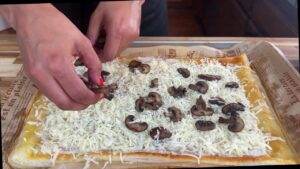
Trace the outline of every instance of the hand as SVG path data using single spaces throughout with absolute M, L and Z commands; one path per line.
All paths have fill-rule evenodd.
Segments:
M 113 60 L 115 56 L 129 45 L 131 41 L 135 40 L 139 35 L 140 24 L 141 16 L 141 6 L 144 1 L 117 1 L 113 2 L 100 2 L 90 18 L 89 26 L 87 35 L 94 46 L 99 36 L 103 36 L 100 32 L 105 32 L 106 36 L 105 43 L 103 51 L 99 51 L 100 58 L 103 62 Z
M 7 13 L 7 20 L 15 29 L 17 33 L 17 37 L 24 63 L 25 70 L 29 76 L 41 91 L 60 108 L 66 110 L 76 110 L 83 109 L 96 102 L 103 96 L 99 94 L 95 94 L 87 88 L 80 78 L 77 75 L 74 69 L 74 64 L 75 56 L 79 56 L 88 68 L 89 75 L 93 82 L 96 84 L 100 77 L 101 65 L 97 55 L 94 50 L 90 42 L 66 17 L 50 4 L 34 4 L 30 5 L 11 5 L 7 7 L 9 15 Z

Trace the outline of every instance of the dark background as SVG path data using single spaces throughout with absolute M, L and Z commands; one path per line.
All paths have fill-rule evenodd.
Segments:
M 233 36 L 266 37 L 298 37 L 298 13 L 297 0 L 168 0 L 169 36 Z
M 189 36 L 193 37 L 197 36 L 204 37 L 216 36 L 231 37 L 298 37 L 298 0 L 167 0 L 168 30 L 168 36 Z M 0 31 L 2 33 L 15 32 L 10 29 L 8 30 Z

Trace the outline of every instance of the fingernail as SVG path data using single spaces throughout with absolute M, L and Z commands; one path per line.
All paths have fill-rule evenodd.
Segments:
M 105 85 L 104 84 L 104 81 L 102 77 L 100 77 L 98 81 L 98 85 L 101 86 Z

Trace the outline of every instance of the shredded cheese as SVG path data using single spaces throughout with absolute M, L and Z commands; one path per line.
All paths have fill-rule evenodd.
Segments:
M 114 61 L 103 64 L 103 69 L 111 73 L 106 78 L 106 84 L 117 82 L 118 86 L 118 90 L 114 93 L 114 98 L 110 101 L 104 99 L 82 111 L 65 111 L 61 110 L 45 97 L 43 98 L 46 103 L 47 116 L 40 132 L 42 143 L 40 148 L 42 152 L 53 154 L 58 151 L 72 153 L 82 153 L 95 152 L 101 150 L 108 150 L 125 152 L 144 151 L 167 152 L 173 152 L 179 154 L 187 154 L 196 158 L 199 164 L 201 156 L 206 155 L 215 155 L 237 157 L 248 155 L 254 156 L 265 155 L 272 149 L 268 144 L 270 136 L 259 129 L 257 123 L 257 118 L 254 113 L 250 111 L 249 104 L 243 88 L 235 73 L 239 68 L 239 66 L 229 65 L 225 66 L 216 61 L 206 61 L 199 65 L 193 62 L 185 62 L 173 59 L 161 59 L 149 57 L 150 58 L 140 58 L 143 62 L 149 64 L 152 70 L 147 74 L 143 74 L 138 71 L 134 73 L 130 72 L 126 64 L 116 61 Z M 245 127 L 241 132 L 235 133 L 231 132 L 227 129 L 227 125 L 217 123 L 220 116 L 225 117 L 221 110 L 221 106 L 211 105 L 208 103 L 209 97 L 221 96 L 227 103 L 236 102 L 241 102 L 246 106 L 245 111 L 240 113 L 241 118 L 245 121 Z M 156 92 L 161 95 L 163 102 L 162 107 L 156 111 L 145 110 L 140 113 L 135 110 L 135 100 L 141 96 L 145 96 L 152 91 Z M 198 74 L 210 74 L 219 75 L 223 78 L 218 81 L 207 81 L 209 88 L 207 93 L 203 95 L 188 89 L 188 85 L 199 81 Z M 189 112 L 191 107 L 195 104 L 196 100 L 200 95 L 213 109 L 215 113 L 211 116 L 205 116 L 193 118 Z M 137 133 L 127 129 L 124 123 L 126 115 L 134 115 L 136 120 L 146 122 L 150 125 L 146 131 Z M 172 132 L 172 137 L 160 141 L 152 139 L 149 135 L 149 129 L 158 126 L 163 126 Z M 176 106 L 186 115 L 180 122 L 174 123 L 162 114 L 171 106 Z M 200 119 L 205 120 L 210 120 L 216 123 L 216 129 L 209 131 L 198 131 L 195 127 L 195 122 Z M 174 86 L 177 87 L 181 85 L 187 88 L 186 96 L 182 98 L 173 98 L 167 91 L 168 87 Z M 176 70 L 181 67 L 186 68 L 192 73 L 189 78 L 183 78 Z M 239 83 L 240 87 L 236 89 L 230 89 L 224 87 L 226 83 L 233 81 Z M 155 78 L 158 78 L 158 88 L 149 88 L 150 81 Z M 83 74 L 87 70 L 84 66 L 75 68 L 79 74 Z M 123 163 L 122 153 L 120 153 L 121 162 Z M 111 156 L 108 162 L 111 163 Z

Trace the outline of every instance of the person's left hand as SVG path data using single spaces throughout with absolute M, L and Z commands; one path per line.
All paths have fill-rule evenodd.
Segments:
M 98 55 L 103 62 L 109 61 L 114 59 L 114 57 L 118 55 L 120 51 L 124 49 L 134 40 L 139 36 L 140 29 L 141 11 L 141 6 L 144 1 L 116 1 L 112 2 L 100 2 L 90 18 L 89 26 L 87 35 L 94 46 L 97 40 L 97 39 L 105 33 L 105 42 L 103 50 L 98 51 Z

